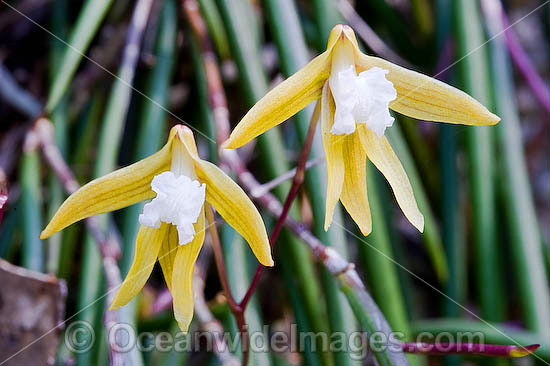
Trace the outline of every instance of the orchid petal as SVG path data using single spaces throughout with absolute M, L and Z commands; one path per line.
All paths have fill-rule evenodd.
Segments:
M 58 210 L 42 233 L 40 237 L 44 239 L 78 221 L 91 216 L 119 209 L 156 196 L 151 189 L 150 184 L 154 176 L 162 172 L 170 169 L 171 151 L 171 145 L 170 140 L 160 151 L 144 159 L 124 168 L 115 171 L 100 178 L 94 180 L 85 185 L 68 197 Z
M 409 70 L 379 58 L 366 55 L 362 53 L 356 47 L 356 64 L 359 71 L 377 67 L 388 70 L 387 79 L 392 82 L 398 93 L 397 99 L 390 103 L 390 108 L 400 113 L 417 119 L 440 122 L 469 125 L 492 125 L 501 121 L 499 117 L 488 111 L 486 107 L 470 96 L 462 91 L 438 80 L 417 72 Z
M 197 174 L 200 181 L 206 184 L 206 201 L 212 205 L 226 221 L 230 225 L 245 238 L 260 263 L 265 266 L 273 266 L 274 263 L 271 254 L 271 249 L 263 221 L 260 214 L 257 209 L 239 185 L 238 185 L 217 166 L 198 157 L 193 137 L 191 131 L 187 129 L 182 129 L 180 133 L 180 140 L 185 146 L 187 151 L 194 161 Z
M 163 241 L 158 257 L 166 283 L 170 292 L 172 292 L 172 275 L 174 268 L 174 264 L 178 246 L 179 246 L 178 238 L 178 234 L 177 227 L 173 225 L 169 225 L 168 231 L 166 236 L 166 240 Z
M 404 169 L 385 136 L 379 138 L 375 133 L 361 125 L 358 129 L 362 145 L 369 159 L 386 178 L 392 189 L 399 205 L 407 219 L 421 232 L 423 232 L 424 224 L 424 218 L 418 208 L 411 185 Z
M 269 92 L 252 107 L 231 133 L 230 137 L 224 144 L 225 148 L 232 149 L 240 147 L 269 129 L 278 125 L 291 117 L 321 96 L 321 91 L 324 83 L 328 78 L 330 70 L 331 52 L 328 50 L 315 58 L 303 68 L 284 81 L 279 84 Z
M 110 307 L 110 310 L 115 310 L 125 305 L 140 292 L 148 279 L 152 271 L 162 244 L 166 240 L 168 229 L 168 224 L 162 223 L 160 228 L 156 229 L 141 225 L 137 236 L 135 254 L 134 260 L 130 269 L 124 281 L 120 287 Z
M 273 266 L 274 264 L 271 254 L 271 250 L 264 223 L 259 212 L 252 202 L 241 188 L 219 168 L 213 164 L 209 162 L 201 160 L 197 160 L 196 168 L 200 180 L 206 183 L 206 201 L 210 203 L 225 220 L 230 225 L 247 241 L 254 254 L 262 265 L 267 266 Z
M 372 222 L 370 209 L 367 192 L 366 167 L 366 154 L 362 147 L 358 133 L 354 133 L 349 135 L 344 139 L 343 152 L 345 167 L 345 173 L 343 187 L 340 199 L 343 205 L 360 229 L 363 235 L 367 236 L 372 230 Z
M 204 242 L 205 232 L 205 216 L 203 207 L 197 223 L 194 223 L 196 234 L 191 243 L 178 246 L 173 268 L 171 291 L 173 298 L 173 303 L 174 315 L 179 327 L 183 332 L 187 332 L 193 317 L 194 306 L 193 287 L 193 270 L 200 251 Z
M 344 177 L 345 167 L 343 155 L 343 147 L 344 137 L 339 135 L 333 135 L 330 131 L 334 121 L 335 107 L 333 99 L 329 92 L 328 82 L 326 82 L 322 92 L 321 103 L 321 125 L 322 137 L 327 165 L 328 178 L 326 198 L 326 205 L 325 222 L 324 227 L 326 231 L 332 222 L 335 207 L 339 200 L 344 182 Z

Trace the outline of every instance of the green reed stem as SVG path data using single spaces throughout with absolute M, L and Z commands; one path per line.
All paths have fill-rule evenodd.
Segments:
M 98 153 L 94 170 L 94 176 L 99 177 L 109 173 L 116 169 L 116 164 L 120 148 L 124 126 L 132 92 L 132 88 L 137 60 L 137 55 L 125 48 L 122 61 L 111 89 L 104 114 L 99 136 Z M 103 307 L 86 307 L 102 295 L 101 291 L 105 288 L 102 262 L 97 244 L 90 234 L 86 234 L 85 242 L 84 263 L 81 280 L 78 308 L 85 310 L 79 315 L 83 318 L 91 318 L 94 325 L 103 311 Z M 132 23 L 127 39 L 126 47 L 135 47 L 139 48 L 141 39 L 140 30 L 131 28 L 137 25 Z M 92 359 L 93 353 L 80 354 L 80 360 L 84 363 L 100 362 L 105 349 L 102 343 L 97 349 L 97 360 Z M 108 231 L 109 220 L 110 214 L 105 214 L 99 217 L 101 228 L 104 232 Z M 96 332 L 96 336 L 104 337 L 105 329 L 99 327 L 100 332 Z M 135 350 L 132 354 L 132 358 L 139 360 Z M 98 301 L 102 306 L 104 301 Z M 131 319 L 131 314 L 125 318 Z
M 229 48 L 229 44 L 220 13 L 214 1 L 215 0 L 197 0 L 200 6 L 200 10 L 208 27 L 208 31 L 216 48 L 218 54 L 222 60 L 228 59 L 231 55 L 231 52 Z
M 442 237 L 448 262 L 449 277 L 445 287 L 445 294 L 458 303 L 463 304 L 466 299 L 467 280 L 466 275 L 466 247 L 464 234 L 465 230 L 462 215 L 463 209 L 457 184 L 459 177 L 457 146 L 458 135 L 464 127 L 448 124 L 441 124 L 439 140 L 440 144 L 441 200 L 441 219 Z M 436 4 L 437 23 L 436 41 L 438 54 L 444 52 L 452 30 L 452 8 L 451 0 L 438 0 Z M 443 315 L 458 318 L 463 310 L 446 297 L 443 301 Z M 454 355 L 445 358 L 444 362 L 445 366 L 459 366 L 463 360 L 460 356 Z
M 48 114 L 52 112 L 64 94 L 77 68 L 86 52 L 113 0 L 88 0 L 81 10 L 69 37 L 62 60 L 59 66 L 57 75 L 52 84 L 51 91 L 49 94 L 45 109 Z
M 519 298 L 527 328 L 541 333 L 544 342 L 550 342 L 550 303 L 549 284 L 544 265 L 542 243 L 525 159 L 520 122 L 517 108 L 514 82 L 504 39 L 497 37 L 488 45 L 491 55 L 491 73 L 494 85 L 494 97 L 496 112 L 502 119 L 495 129 L 498 145 L 500 174 L 498 180 L 502 190 L 503 205 L 510 235 L 509 239 L 512 249 L 512 259 L 519 288 Z M 491 38 L 503 30 L 499 14 L 489 14 L 485 17 Z
M 67 98 L 65 97 L 60 100 L 57 106 L 52 112 L 50 116 L 54 129 L 54 140 L 62 155 L 66 158 L 67 150 L 68 129 L 67 112 Z M 62 242 L 64 233 L 60 232 L 47 239 L 47 260 L 46 265 L 47 271 L 59 275 L 59 267 L 61 259 Z M 65 0 L 61 0 L 56 2 L 52 8 L 51 29 L 54 34 L 63 39 L 65 38 L 67 31 L 68 2 Z M 52 217 L 63 201 L 64 194 L 62 185 L 54 174 L 50 173 L 48 185 L 49 185 L 49 200 L 47 209 L 48 217 Z M 67 47 L 60 42 L 53 41 L 50 53 L 50 79 L 53 83 L 59 70 L 57 66 L 60 65 L 64 49 Z
M 448 274 L 447 261 L 443 247 L 440 233 L 426 192 L 423 185 L 422 180 L 417 170 L 412 157 L 398 123 L 394 123 L 392 127 L 388 129 L 386 133 L 387 137 L 400 160 L 409 178 L 418 206 L 424 217 L 425 223 L 422 238 L 438 279 L 443 283 L 447 282 Z M 397 116 L 398 122 L 401 116 Z
M 467 142 L 473 211 L 473 229 L 476 257 L 477 287 L 483 318 L 492 321 L 502 320 L 504 314 L 503 287 L 500 281 L 502 277 L 499 261 L 500 250 L 497 246 L 494 176 L 494 158 L 493 135 L 496 129 L 491 126 L 477 126 L 473 127 L 465 127 Z M 491 109 L 491 93 L 489 85 L 489 71 L 486 55 L 486 49 L 482 48 L 473 53 L 469 53 L 485 42 L 485 38 L 480 17 L 478 3 L 469 1 L 456 2 L 456 31 L 458 38 L 458 57 L 467 56 L 459 64 L 462 82 L 466 92 Z
M 20 221 L 23 231 L 23 238 L 21 252 L 21 260 L 22 266 L 32 270 L 40 272 L 44 271 L 43 248 L 43 244 L 39 237 L 42 229 L 42 201 L 40 175 L 41 170 L 40 167 L 39 153 L 36 149 L 32 148 L 23 153 L 20 169 L 21 194 L 20 199 L 20 210 L 21 214 Z

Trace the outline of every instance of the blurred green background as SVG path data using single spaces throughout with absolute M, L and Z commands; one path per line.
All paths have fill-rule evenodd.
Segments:
M 525 0 L 388 0 L 343 1 L 335 0 L 135 0 L 19 0 L 0 4 L 0 147 L 0 193 L 9 192 L 0 227 L 0 256 L 11 263 L 66 280 L 65 318 L 93 323 L 97 340 L 90 351 L 75 355 L 61 341 L 55 363 L 88 365 L 108 363 L 108 350 L 103 322 L 106 287 L 101 256 L 95 241 L 81 222 L 42 242 L 39 233 L 67 195 L 57 177 L 28 137 L 34 119 L 43 114 L 53 123 L 55 142 L 81 184 L 152 154 L 162 146 L 172 125 L 183 121 L 215 140 L 216 134 L 199 43 L 191 30 L 184 6 L 195 4 L 207 27 L 227 97 L 231 122 L 235 125 L 251 106 L 282 78 L 288 77 L 324 50 L 330 29 L 337 23 L 350 23 L 365 51 L 445 81 L 472 95 L 503 119 L 497 126 L 473 127 L 427 123 L 398 115 L 386 134 L 405 168 L 426 221 L 424 233 L 420 235 L 403 217 L 382 175 L 368 168 L 369 199 L 373 218 L 373 234 L 363 238 L 346 214 L 335 212 L 336 224 L 327 233 L 323 230 L 326 176 L 324 162 L 308 170 L 304 188 L 291 214 L 305 222 L 319 239 L 354 264 L 393 329 L 404 332 L 409 342 L 422 332 L 483 331 L 486 343 L 540 343 L 536 356 L 520 360 L 524 364 L 550 363 L 550 300 L 548 280 L 550 269 L 550 93 L 550 8 L 547 1 Z M 266 324 L 283 331 L 295 323 L 301 332 L 353 332 L 361 328 L 332 276 L 315 262 L 307 248 L 290 231 L 283 231 L 275 252 L 277 266 L 265 273 L 246 315 L 251 332 Z M 244 151 L 250 169 L 261 182 L 268 182 L 294 167 L 307 132 L 311 107 L 257 140 L 256 146 Z M 121 318 L 141 331 L 177 331 L 171 309 L 154 310 L 160 294 L 166 294 L 159 267 L 140 296 L 121 311 Z M 246 290 L 257 262 L 242 240 L 229 227 L 220 228 L 232 292 L 239 299 Z M 359 365 L 373 360 L 354 360 L 350 351 L 319 352 L 312 343 L 299 352 L 252 354 L 251 365 Z M 119 265 L 123 279 L 131 264 L 141 204 L 101 216 L 101 228 L 114 234 L 121 249 Z M 223 360 L 210 352 L 142 352 L 131 350 L 131 364 L 224 364 Z M 236 333 L 235 324 L 222 298 L 213 262 L 207 252 L 201 263 L 206 284 L 204 296 L 211 311 L 226 329 Z M 508 364 L 520 361 L 466 356 L 408 356 L 412 365 Z M 201 157 L 215 162 L 217 145 L 195 133 Z M 291 183 L 287 181 L 272 191 L 283 201 Z M 129 44 L 138 45 L 136 60 L 123 56 Z M 322 147 L 316 142 L 310 158 L 323 156 Z M 140 31 L 136 13 L 140 5 L 145 23 Z M 272 219 L 265 215 L 269 230 Z

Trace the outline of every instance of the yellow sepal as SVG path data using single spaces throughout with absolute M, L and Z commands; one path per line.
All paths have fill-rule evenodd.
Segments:
M 243 190 L 228 176 L 219 168 L 215 165 L 199 158 L 197 154 L 192 133 L 189 129 L 182 129 L 180 132 L 180 141 L 175 140 L 174 143 L 183 143 L 187 151 L 194 161 L 196 172 L 200 182 L 206 183 L 206 201 L 211 204 L 226 221 L 230 225 L 245 238 L 260 263 L 265 266 L 273 266 L 274 263 L 271 255 L 271 251 L 264 223 L 259 212 Z
M 365 55 L 355 48 L 355 58 L 359 73 L 372 67 L 377 67 L 390 71 L 386 76 L 388 80 L 392 82 L 397 92 L 397 99 L 390 103 L 390 108 L 400 113 L 417 119 L 440 122 L 469 125 L 493 125 L 500 121 L 499 117 L 488 111 L 486 107 L 470 96 L 462 91 L 438 80 L 425 75 L 394 64 L 380 58 Z
M 160 151 L 127 167 L 115 171 L 100 178 L 94 180 L 83 186 L 64 201 L 39 238 L 44 239 L 72 224 L 82 219 L 102 213 L 116 210 L 154 197 L 155 193 L 151 190 L 150 183 L 154 176 L 170 169 L 171 153 L 170 140 Z
M 160 228 L 157 229 L 141 225 L 137 236 L 134 260 L 130 269 L 124 281 L 120 287 L 110 307 L 110 310 L 115 310 L 125 305 L 140 292 L 148 279 L 153 269 L 159 253 L 162 243 L 166 240 L 168 229 L 168 224 L 162 222 Z
M 174 316 L 180 328 L 183 332 L 187 332 L 193 317 L 194 306 L 193 287 L 193 270 L 200 251 L 204 242 L 205 232 L 205 215 L 203 206 L 198 220 L 194 225 L 196 233 L 194 238 L 190 243 L 183 245 L 179 245 L 176 251 L 171 282 L 171 291 L 173 298 L 173 302 Z
M 159 262 L 161 266 L 165 281 L 170 292 L 172 292 L 172 275 L 174 267 L 175 258 L 177 253 L 177 249 L 179 245 L 177 227 L 173 225 L 169 225 L 168 231 L 166 236 L 166 240 L 164 240 L 160 249 L 158 257 Z
M 343 143 L 346 136 L 336 135 L 330 133 L 334 119 L 335 107 L 333 99 L 329 91 L 328 82 L 326 82 L 322 90 L 321 105 L 321 125 L 322 137 L 326 160 L 328 177 L 326 199 L 326 208 L 324 229 L 327 230 L 332 222 L 335 207 L 339 200 L 341 194 L 344 181 L 344 174 L 345 168 L 343 154 Z
M 421 232 L 423 232 L 424 224 L 424 218 L 418 208 L 411 185 L 404 169 L 385 136 L 379 138 L 376 133 L 368 129 L 364 125 L 360 125 L 357 130 L 359 134 L 363 148 L 366 152 L 369 159 L 386 178 L 392 189 L 399 205 L 404 214 L 411 223 Z
M 219 168 L 210 162 L 199 160 L 196 165 L 199 178 L 201 181 L 206 183 L 206 201 L 212 205 L 228 224 L 232 226 L 247 242 L 260 263 L 265 266 L 273 266 L 274 264 L 271 254 L 271 250 L 264 223 L 259 212 L 252 202 L 241 188 Z
M 331 60 L 331 51 L 328 50 L 315 58 L 303 68 L 278 85 L 270 91 L 252 107 L 231 133 L 230 137 L 224 144 L 225 148 L 232 149 L 240 147 L 269 129 L 278 125 L 291 117 L 321 96 L 322 87 L 329 75 Z
M 343 187 L 340 199 L 344 207 L 358 226 L 363 235 L 366 236 L 372 231 L 372 223 L 370 207 L 367 192 L 366 167 L 366 153 L 362 147 L 359 134 L 356 132 L 349 135 L 344 139 L 343 152 L 345 171 Z

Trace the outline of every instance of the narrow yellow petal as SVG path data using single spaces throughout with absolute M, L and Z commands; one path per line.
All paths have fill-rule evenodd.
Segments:
M 124 281 L 120 287 L 110 307 L 110 310 L 115 310 L 125 305 L 135 296 L 141 291 L 152 271 L 162 244 L 166 240 L 168 225 L 163 222 L 158 229 L 152 228 L 142 225 L 139 230 L 136 242 L 136 248 L 134 260 L 130 269 Z
M 194 162 L 199 181 L 206 184 L 206 201 L 210 203 L 231 226 L 245 238 L 260 263 L 266 266 L 273 266 L 274 263 L 271 254 L 271 250 L 263 221 L 258 211 L 246 194 L 234 181 L 215 165 L 211 163 L 200 159 L 197 153 L 194 139 L 191 130 L 183 128 L 180 132 L 180 140 L 173 143 L 182 143 L 187 152 Z
M 193 270 L 204 241 L 205 231 L 204 206 L 196 224 L 194 224 L 196 234 L 192 242 L 187 244 L 178 246 L 173 268 L 172 279 L 171 292 L 173 296 L 173 303 L 174 315 L 179 327 L 183 332 L 187 332 L 193 317 L 194 304 L 193 289 Z
M 158 257 L 159 262 L 161 266 L 165 281 L 170 292 L 172 292 L 172 275 L 174 267 L 174 263 L 177 252 L 177 249 L 179 245 L 177 227 L 173 225 L 168 225 L 167 233 L 166 238 L 162 243 Z
M 196 167 L 200 182 L 206 183 L 206 201 L 210 203 L 225 220 L 230 225 L 247 241 L 254 254 L 262 265 L 267 266 L 273 266 L 274 264 L 271 254 L 271 250 L 264 223 L 259 212 L 243 190 L 229 177 L 220 169 L 212 163 L 201 160 L 196 160 Z
M 411 117 L 430 121 L 469 125 L 493 125 L 500 121 L 499 117 L 488 111 L 486 107 L 464 92 L 440 81 L 425 75 L 396 65 L 380 58 L 365 55 L 356 48 L 356 62 L 359 72 L 372 67 L 377 67 L 388 70 L 387 79 L 393 83 L 398 95 L 396 100 L 390 103 L 390 108 L 398 112 Z
M 333 99 L 329 92 L 328 83 L 327 81 L 323 88 L 321 100 L 321 125 L 322 137 L 327 165 L 328 178 L 326 198 L 326 210 L 324 227 L 326 231 L 332 222 L 334 211 L 341 194 L 344 181 L 344 172 L 343 143 L 346 136 L 340 135 L 334 135 L 330 133 L 334 119 L 335 107 Z
M 42 233 L 40 237 L 44 239 L 78 221 L 94 215 L 119 209 L 156 196 L 150 187 L 150 182 L 154 176 L 170 168 L 171 144 L 167 143 L 161 150 L 147 158 L 94 180 L 85 185 L 74 193 L 63 203 Z
M 369 159 L 385 177 L 388 181 L 393 191 L 397 201 L 404 214 L 411 223 L 421 232 L 423 232 L 424 224 L 424 218 L 418 208 L 411 185 L 404 169 L 385 136 L 380 138 L 372 131 L 368 129 L 363 125 L 359 125 L 358 130 L 362 145 Z
M 320 97 L 322 88 L 329 75 L 331 58 L 331 51 L 328 50 L 315 58 L 303 68 L 271 90 L 252 107 L 232 132 L 228 140 L 224 143 L 224 147 L 230 149 L 238 148 L 273 127 L 285 121 Z
M 344 140 L 343 151 L 345 170 L 344 182 L 340 200 L 352 218 L 356 223 L 360 229 L 363 235 L 367 236 L 372 230 L 372 225 L 371 214 L 367 192 L 366 169 L 366 153 L 362 147 L 359 135 L 357 132 L 347 136 Z

